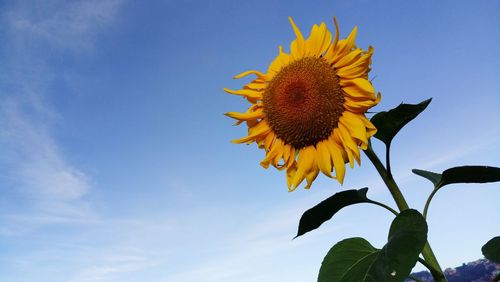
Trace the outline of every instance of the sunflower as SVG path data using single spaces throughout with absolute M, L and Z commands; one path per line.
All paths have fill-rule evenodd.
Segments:
M 342 184 L 345 176 L 345 164 L 348 163 L 352 169 L 356 161 L 360 165 L 360 149 L 367 149 L 369 138 L 376 133 L 376 128 L 365 116 L 366 111 L 380 102 L 381 96 L 377 94 L 368 78 L 373 50 L 371 46 L 365 51 L 355 46 L 356 26 L 346 39 L 339 40 L 339 30 L 337 21 L 334 17 L 336 31 L 334 40 L 324 22 L 313 27 L 307 40 L 290 17 L 289 19 L 297 39 L 291 42 L 290 53 L 285 53 L 280 45 L 278 55 L 270 65 L 266 74 L 252 69 L 234 77 L 240 78 L 253 74 L 256 78 L 239 90 L 223 89 L 228 93 L 243 96 L 251 105 L 245 113 L 231 112 L 225 114 L 237 120 L 236 125 L 246 122 L 248 126 L 248 136 L 232 141 L 236 143 L 257 143 L 260 148 L 265 150 L 266 156 L 260 163 L 265 169 L 271 165 L 280 170 L 286 169 L 288 190 L 292 191 L 306 179 L 306 188 L 310 188 L 320 171 Z

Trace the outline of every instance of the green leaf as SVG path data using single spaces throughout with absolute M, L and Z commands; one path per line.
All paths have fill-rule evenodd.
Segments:
M 484 256 L 489 260 L 496 263 L 500 263 L 500 236 L 497 236 L 488 241 L 481 249 Z
M 391 224 L 389 235 L 388 242 L 382 249 L 376 260 L 370 269 L 369 274 L 377 279 L 374 281 L 402 281 L 408 276 L 415 265 L 421 252 L 427 241 L 427 233 L 428 229 L 426 221 L 418 211 L 410 209 L 400 213 Z
M 304 212 L 300 220 L 297 234 L 295 238 L 296 238 L 304 234 L 317 228 L 326 221 L 330 220 L 338 211 L 347 206 L 359 203 L 371 202 L 366 196 L 368 188 L 363 188 L 359 190 L 348 190 L 339 192 L 328 198 L 312 208 Z
M 413 168 L 412 172 L 429 180 L 436 186 L 439 182 L 441 179 L 442 175 L 440 174 L 424 170 L 414 169 Z
M 500 181 L 500 168 L 496 167 L 482 166 L 461 166 L 459 167 L 454 167 L 446 170 L 441 174 L 436 173 L 428 171 L 420 170 L 416 169 L 412 170 L 414 173 L 425 178 L 429 180 L 434 184 L 436 188 L 439 188 L 449 184 L 462 183 L 481 183 L 496 182 Z
M 431 98 L 415 105 L 413 104 L 401 104 L 395 108 L 387 112 L 383 111 L 378 113 L 372 117 L 371 121 L 377 129 L 377 132 L 374 137 L 380 140 L 389 146 L 392 140 L 399 131 L 408 123 L 416 117 L 423 111 L 424 111 L 433 98 Z
M 442 178 L 439 187 L 441 187 L 449 184 L 460 183 L 481 183 L 496 182 L 500 181 L 500 168 L 496 167 L 482 166 L 459 166 L 461 167 L 456 167 L 445 170 L 442 174 Z
M 373 247 L 369 242 L 362 238 L 350 238 L 339 242 L 332 247 L 323 260 L 318 277 L 318 282 L 329 281 L 327 282 L 346 281 L 353 280 L 361 274 L 366 273 L 370 266 L 378 255 L 380 250 Z
M 415 210 L 405 210 L 398 215 L 394 220 L 391 225 L 387 244 L 380 250 L 376 249 L 368 242 L 364 239 L 360 238 L 352 238 L 341 241 L 332 247 L 323 260 L 318 277 L 318 282 L 346 282 L 350 281 L 354 282 L 365 281 L 402 281 L 410 274 L 411 270 L 415 265 L 422 250 L 427 240 L 427 225 L 421 214 Z

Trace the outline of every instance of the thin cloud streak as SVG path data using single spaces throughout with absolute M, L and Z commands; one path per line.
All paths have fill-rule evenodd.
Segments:
M 154 281 L 171 282 L 204 281 L 209 282 L 236 281 L 262 281 L 267 279 L 258 271 L 270 267 L 269 261 L 281 256 L 284 261 L 292 258 L 285 255 L 287 253 L 295 253 L 299 249 L 309 246 L 331 236 L 333 232 L 346 228 L 345 224 L 339 224 L 316 230 L 308 236 L 308 240 L 292 239 L 296 233 L 298 220 L 303 212 L 317 203 L 319 198 L 327 197 L 327 191 L 316 191 L 299 200 L 285 204 L 255 215 L 253 222 L 249 222 L 249 226 L 238 230 L 234 230 L 228 242 L 225 238 L 206 239 L 211 241 L 210 245 L 219 247 L 214 249 L 211 255 L 183 270 L 175 270 L 168 277 Z M 208 220 L 201 216 L 200 221 Z
M 1 163 L 7 173 L 6 177 L 14 184 L 21 189 L 27 198 L 33 199 L 41 210 L 54 214 L 77 215 L 85 213 L 84 206 L 76 202 L 80 199 L 89 191 L 90 187 L 87 177 L 84 173 L 67 162 L 64 155 L 52 137 L 48 127 L 48 122 L 45 118 L 43 113 L 39 113 L 29 102 L 23 103 L 11 96 L 0 104 L 0 142 L 9 153 L 1 158 Z M 23 108 L 28 109 L 23 112 Z
M 34 228 L 45 223 L 67 223 L 71 218 L 76 222 L 92 221 L 97 217 L 92 210 L 91 204 L 85 197 L 92 189 L 92 181 L 86 172 L 70 161 L 67 154 L 54 137 L 54 122 L 62 120 L 56 109 L 50 108 L 50 87 L 58 75 L 57 69 L 50 63 L 49 57 L 39 55 L 39 46 L 45 46 L 62 54 L 66 51 L 76 53 L 92 50 L 98 33 L 111 24 L 115 18 L 122 1 L 117 0 L 104 1 L 47 1 L 41 9 L 37 3 L 17 2 L 7 7 L 1 15 L 6 28 L 8 37 L 4 68 L 5 72 L 0 75 L 0 81 L 7 87 L 2 88 L 2 99 L 0 103 L 0 143 L 5 152 L 0 155 L 0 177 L 10 184 L 4 188 L 4 192 L 20 197 L 19 204 L 25 208 L 9 208 L 16 213 L 23 209 L 22 214 L 13 214 L 3 226 L 0 233 L 13 235 L 33 228 L 20 224 L 31 224 Z M 37 219 L 32 221 L 18 220 L 31 216 Z
M 131 250 L 111 250 L 113 251 L 98 257 L 96 261 L 93 262 L 93 266 L 80 270 L 74 277 L 69 280 L 71 282 L 88 282 L 111 281 L 121 281 L 125 280 L 123 276 L 126 276 L 127 274 L 137 272 L 149 267 L 156 266 L 158 262 L 154 262 L 152 257 L 147 254 Z
M 393 170 L 393 174 L 399 185 L 400 184 L 405 184 L 415 179 L 416 175 L 412 173 L 412 169 L 421 169 L 433 171 L 439 173 L 448 168 L 458 160 L 463 159 L 474 154 L 478 154 L 489 150 L 500 143 L 499 141 L 500 135 L 493 132 L 481 139 L 483 141 L 472 146 L 462 146 L 455 148 L 451 148 L 447 151 L 438 153 L 441 157 L 436 158 L 433 154 L 428 154 L 417 160 L 412 160 L 412 164 L 403 164 L 396 169 Z M 368 180 L 364 179 L 355 182 L 353 187 L 369 187 L 371 192 L 380 193 L 386 189 L 382 181 L 378 175 Z M 364 165 L 373 166 L 365 157 Z M 385 151 L 380 151 L 381 155 Z M 462 164 L 465 165 L 472 165 L 470 164 Z
M 92 0 L 90 1 L 47 1 L 46 8 L 41 12 L 38 6 L 33 3 L 16 5 L 13 10 L 5 13 L 6 20 L 12 32 L 23 39 L 29 41 L 42 42 L 58 49 L 63 49 L 75 51 L 80 51 L 93 48 L 94 38 L 100 29 L 110 24 L 115 17 L 122 0 Z

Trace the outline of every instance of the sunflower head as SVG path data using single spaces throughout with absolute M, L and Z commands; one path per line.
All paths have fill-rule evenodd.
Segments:
M 337 179 L 342 185 L 345 174 L 345 163 L 349 163 L 350 167 L 354 167 L 354 162 L 360 163 L 360 149 L 367 149 L 368 139 L 376 133 L 376 127 L 364 116 L 367 110 L 379 103 L 381 96 L 377 94 L 368 78 L 373 50 L 371 46 L 365 51 L 355 45 L 356 26 L 346 39 L 339 40 L 339 29 L 336 19 L 334 19 L 336 29 L 335 38 L 327 29 L 325 23 L 313 26 L 309 37 L 306 40 L 291 18 L 289 19 L 297 38 L 291 44 L 289 53 L 285 53 L 280 45 L 278 55 L 270 65 L 266 73 L 253 70 L 245 72 L 234 78 L 240 78 L 251 74 L 256 75 L 255 79 L 239 90 L 224 89 L 227 93 L 244 96 L 251 105 L 245 113 L 230 112 L 225 115 L 237 120 L 237 125 L 245 122 L 248 126 L 248 135 L 232 142 L 239 143 L 255 143 L 267 153 L 261 164 L 265 169 L 271 165 L 280 170 L 286 169 L 288 187 L 291 192 L 306 179 L 307 184 L 304 188 L 309 188 L 321 170 L 328 177 Z

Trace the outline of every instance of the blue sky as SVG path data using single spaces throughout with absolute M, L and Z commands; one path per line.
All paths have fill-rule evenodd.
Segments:
M 498 1 L 331 1 L 311 4 L 303 1 L 165 1 L 92 0 L 88 1 L 0 1 L 0 274 L 3 281 L 17 282 L 148 281 L 157 282 L 225 281 L 314 281 L 323 257 L 332 245 L 343 238 L 361 236 L 380 248 L 385 242 L 392 214 L 375 206 L 360 205 L 341 211 L 331 223 L 292 242 L 301 213 L 337 191 L 369 186 L 369 197 L 395 206 L 372 166 L 363 155 L 362 166 L 348 172 L 343 186 L 320 176 L 310 190 L 287 191 L 284 174 L 272 169 L 264 170 L 258 165 L 264 154 L 254 146 L 235 145 L 228 142 L 247 133 L 245 127 L 233 127 L 223 112 L 244 110 L 247 104 L 238 97 L 224 94 L 223 87 L 238 89 L 245 81 L 232 81 L 231 76 L 249 69 L 266 70 L 281 44 L 287 49 L 294 36 L 287 17 L 291 15 L 306 35 L 313 24 L 324 21 L 332 28 L 332 16 L 337 16 L 343 37 L 357 24 L 359 28 L 357 43 L 362 47 L 375 46 L 371 76 L 376 89 L 384 95 L 376 110 L 388 110 L 402 102 L 413 103 L 434 97 L 427 111 L 399 134 L 393 146 L 393 172 L 413 208 L 421 209 L 432 187 L 426 181 L 410 174 L 412 168 L 440 171 L 455 165 L 476 164 L 500 166 L 500 80 L 500 33 L 500 5 Z M 500 185 L 496 184 L 448 186 L 436 195 L 429 213 L 429 239 L 443 267 L 482 258 L 479 247 L 498 233 Z M 374 143 L 379 153 L 384 148 Z

